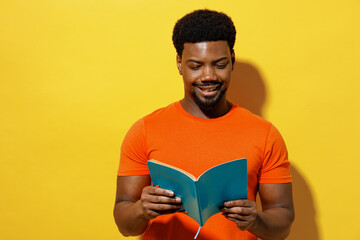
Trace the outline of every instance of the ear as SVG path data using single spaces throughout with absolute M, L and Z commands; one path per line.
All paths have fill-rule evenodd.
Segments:
M 178 54 L 176 58 L 177 65 L 178 71 L 179 69 L 179 74 L 182 75 L 182 66 L 181 59 Z
M 235 61 L 235 53 L 234 50 L 231 54 L 232 67 L 232 71 L 234 69 Z

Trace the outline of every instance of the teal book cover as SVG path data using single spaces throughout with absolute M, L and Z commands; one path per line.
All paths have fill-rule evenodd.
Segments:
M 197 179 L 191 174 L 183 170 L 156 160 L 151 160 L 147 161 L 153 186 L 158 186 L 165 189 L 172 190 L 176 196 L 181 198 L 183 206 L 183 210 L 201 226 L 213 215 L 219 212 L 219 209 L 224 206 L 224 201 L 243 199 L 247 198 L 247 159 L 237 159 L 212 167 L 200 175 Z

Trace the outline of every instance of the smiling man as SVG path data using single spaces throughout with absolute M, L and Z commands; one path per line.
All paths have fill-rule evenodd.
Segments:
M 211 167 L 235 159 L 248 158 L 248 198 L 243 200 L 231 199 L 225 203 L 221 213 L 216 214 L 209 219 L 201 230 L 198 239 L 202 240 L 217 239 L 272 239 L 285 239 L 289 233 L 294 214 L 292 199 L 291 178 L 286 147 L 281 135 L 273 125 L 239 106 L 228 101 L 226 97 L 235 58 L 233 47 L 236 33 L 233 23 L 227 15 L 215 11 L 199 10 L 186 15 L 176 23 L 173 33 L 173 42 L 177 52 L 177 67 L 184 83 L 184 99 L 159 109 L 137 121 L 128 132 L 122 144 L 118 174 L 116 200 L 114 211 L 115 220 L 121 233 L 126 236 L 142 235 L 142 239 L 193 239 L 198 228 L 198 224 L 184 213 L 180 212 L 181 200 L 170 190 L 152 186 L 146 161 L 150 159 L 155 159 L 175 166 L 191 173 L 196 177 Z M 258 191 L 260 195 L 262 211 L 258 211 L 255 199 Z
M 229 85 L 232 68 L 232 64 L 234 61 L 234 53 L 230 51 L 227 41 L 221 40 L 213 41 L 194 43 L 184 43 L 184 49 L 181 57 L 177 55 L 177 65 L 180 75 L 183 75 L 184 86 L 185 90 L 185 96 L 183 100 L 181 100 L 182 106 L 192 115 L 202 118 L 209 118 L 221 116 L 230 110 L 232 104 L 225 99 L 226 91 Z

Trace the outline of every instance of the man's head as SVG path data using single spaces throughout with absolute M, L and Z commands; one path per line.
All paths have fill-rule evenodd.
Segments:
M 229 48 L 232 54 L 236 36 L 236 30 L 231 18 L 226 15 L 226 14 L 215 11 L 209 10 L 203 9 L 205 10 L 197 10 L 186 15 L 177 21 L 173 30 L 173 34 L 172 39 L 178 55 L 181 59 L 184 47 L 184 43 L 195 43 L 202 42 L 217 41 L 222 40 L 227 41 Z
M 229 85 L 231 73 L 235 57 L 233 49 L 236 31 L 232 21 L 227 15 L 215 11 L 205 10 L 198 10 L 181 18 L 175 25 L 173 33 L 173 41 L 178 54 L 177 59 L 177 65 L 179 72 L 183 77 L 185 93 L 184 103 L 188 105 L 197 106 L 206 111 L 225 112 L 229 105 L 226 100 L 226 92 Z

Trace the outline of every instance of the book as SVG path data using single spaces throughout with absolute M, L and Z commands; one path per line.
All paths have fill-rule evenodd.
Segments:
M 174 191 L 175 196 L 181 198 L 183 206 L 182 209 L 201 226 L 213 215 L 219 212 L 219 208 L 223 207 L 225 201 L 243 199 L 247 199 L 247 159 L 237 159 L 212 167 L 200 175 L 197 179 L 191 174 L 183 170 L 165 163 L 155 160 L 148 160 L 147 162 L 153 186 L 158 186 L 161 188 Z

